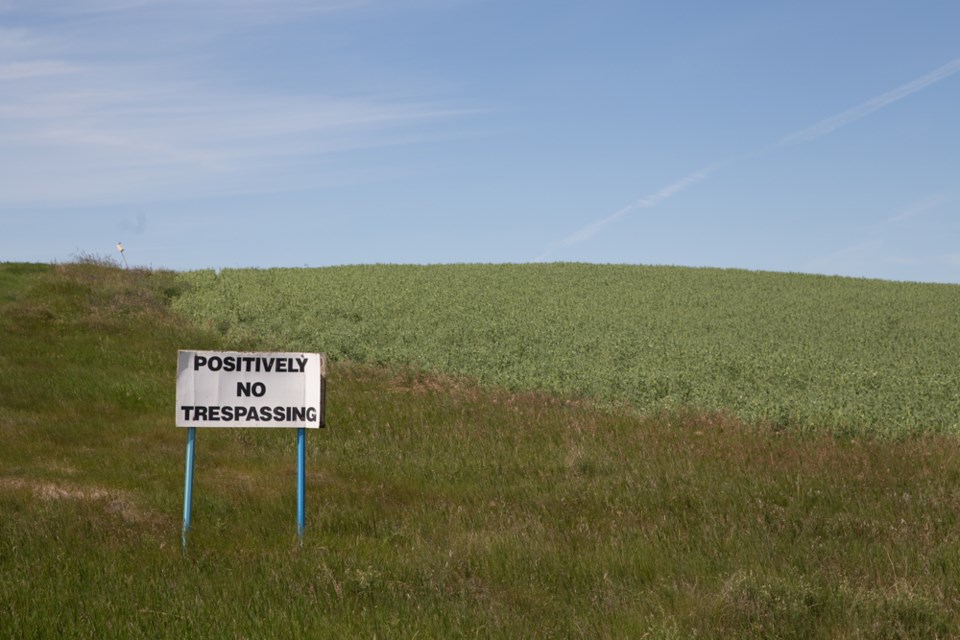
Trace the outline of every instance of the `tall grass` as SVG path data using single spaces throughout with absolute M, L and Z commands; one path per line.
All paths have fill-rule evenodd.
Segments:
M 380 368 L 337 361 L 330 370 L 328 428 L 308 435 L 307 531 L 302 549 L 297 543 L 295 516 L 295 431 L 198 430 L 194 525 L 185 555 L 180 545 L 185 433 L 173 426 L 176 348 L 274 348 L 271 338 L 237 344 L 192 326 L 168 311 L 179 280 L 171 274 L 76 265 L 53 267 L 0 265 L 0 637 L 357 637 L 942 638 L 960 635 L 960 454 L 957 439 L 931 434 L 890 439 L 778 432 L 721 412 L 665 411 L 642 417 L 559 395 L 510 391 L 410 368 Z

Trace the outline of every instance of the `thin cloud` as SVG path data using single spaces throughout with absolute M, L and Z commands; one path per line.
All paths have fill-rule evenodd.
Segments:
M 811 271 L 828 273 L 855 272 L 862 272 L 871 265 L 886 264 L 894 264 L 904 266 L 913 266 L 925 264 L 949 264 L 949 260 L 934 256 L 914 257 L 892 254 L 894 248 L 902 253 L 910 253 L 906 246 L 901 246 L 904 233 L 904 223 L 929 213 L 950 200 L 943 194 L 936 194 L 921 199 L 907 205 L 891 216 L 881 220 L 864 229 L 860 239 L 846 247 L 809 261 L 806 267 Z
M 885 253 L 886 247 L 884 240 L 878 237 L 871 237 L 861 241 L 808 261 L 805 268 L 810 272 L 836 274 L 845 272 L 858 271 L 863 264 L 877 263 Z
M 922 215 L 941 206 L 947 202 L 947 198 L 942 194 L 938 194 L 923 199 L 909 205 L 902 210 L 885 221 L 886 224 L 892 224 L 902 222 Z
M 881 109 L 920 91 L 947 78 L 960 71 L 960 57 L 914 80 L 892 90 L 870 99 L 859 105 L 840 113 L 822 120 L 808 127 L 781 138 L 779 144 L 784 145 L 812 141 L 865 117 Z
M 669 184 L 658 191 L 641 199 L 634 203 L 625 207 L 602 219 L 596 221 L 561 240 L 553 247 L 537 258 L 537 261 L 545 260 L 552 251 L 580 243 L 592 237 L 612 223 L 637 210 L 651 208 L 697 183 L 707 178 L 717 166 L 711 166 L 687 175 Z
M 59 0 L 13 0 L 6 5 L 0 4 L 0 18 L 4 13 L 19 12 L 39 19 L 72 21 L 78 23 L 91 19 L 98 21 L 108 20 L 146 22 L 153 26 L 168 24 L 182 28 L 189 23 L 189 31 L 204 28 L 223 33 L 234 26 L 273 25 L 321 14 L 334 14 L 398 10 L 422 3 L 426 0 L 73 0 L 66 2 Z
M 435 105 L 394 103 L 373 98 L 344 100 L 309 97 L 230 95 L 199 91 L 188 86 L 155 88 L 140 93 L 134 85 L 122 100 L 112 100 L 113 91 L 72 94 L 49 93 L 35 103 L 27 101 L 1 106 L 0 110 L 13 131 L 0 133 L 4 150 L 0 154 L 0 203 L 36 204 L 106 197 L 124 199 L 174 189 L 222 192 L 232 185 L 242 190 L 277 179 L 278 174 L 289 173 L 281 179 L 289 189 L 291 162 L 304 185 L 317 183 L 310 170 L 323 156 L 356 150 L 415 143 L 422 139 L 437 139 L 445 123 L 475 112 Z M 60 186 L 55 191 L 48 188 L 53 182 Z
M 9 52 L 14 52 L 18 53 L 38 49 L 43 45 L 42 41 L 29 31 L 22 28 L 12 28 L 0 27 L 0 53 Z M 0 13 L 3 13 L 3 8 L 0 4 Z
M 264 14 L 267 21 L 293 19 L 307 12 L 342 11 L 379 3 L 383 0 L 190 0 L 79 0 L 69 3 L 30 0 L 0 7 L 0 16 L 43 14 L 42 28 L 0 29 L 0 53 L 13 52 L 10 63 L 0 58 L 0 86 L 11 86 L 0 106 L 0 205 L 79 204 L 134 201 L 181 194 L 199 195 L 304 188 L 326 183 L 337 173 L 324 158 L 332 154 L 457 137 L 453 123 L 480 112 L 434 100 L 402 99 L 351 86 L 349 96 L 339 95 L 333 84 L 293 95 L 270 90 L 230 89 L 207 84 L 205 40 L 249 35 L 253 20 L 234 30 L 229 21 L 218 22 L 214 31 L 196 25 L 197 12 L 228 16 Z M 146 53 L 126 46 L 147 25 L 155 48 Z M 95 20 L 75 20 L 75 16 L 97 14 Z M 124 32 L 122 41 L 102 35 Z
M 61 61 L 38 60 L 38 61 L 0 64 L 0 82 L 22 80 L 33 78 L 65 74 L 76 72 L 75 68 Z
M 877 96 L 857 106 L 820 121 L 808 127 L 783 137 L 774 145 L 765 149 L 760 149 L 717 163 L 678 180 L 650 196 L 644 198 L 584 227 L 560 241 L 536 259 L 542 261 L 555 250 L 578 244 L 594 236 L 610 224 L 623 218 L 634 211 L 653 207 L 676 194 L 703 180 L 721 166 L 727 165 L 738 159 L 761 155 L 779 146 L 808 142 L 818 139 L 898 101 L 910 96 L 947 78 L 960 71 L 960 58 L 956 58 L 936 69 L 892 90 Z M 909 209 L 895 216 L 890 221 L 902 221 L 937 206 L 943 201 L 928 200 L 917 204 L 919 208 Z
M 189 10 L 193 16 L 198 11 L 212 11 L 236 13 L 248 12 L 253 10 L 276 13 L 333 11 L 354 9 L 372 4 L 373 0 L 73 0 L 67 4 L 59 0 L 12 0 L 4 4 L 0 4 L 0 12 L 23 11 L 49 16 L 61 16 L 102 15 L 145 11 L 155 9 L 177 11 Z

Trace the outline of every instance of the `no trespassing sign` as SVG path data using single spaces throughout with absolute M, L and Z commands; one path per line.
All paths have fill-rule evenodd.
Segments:
M 293 353 L 227 352 L 179 350 L 176 401 L 176 426 L 181 427 L 224 427 L 319 428 L 325 426 L 325 397 L 326 355 L 316 353 Z

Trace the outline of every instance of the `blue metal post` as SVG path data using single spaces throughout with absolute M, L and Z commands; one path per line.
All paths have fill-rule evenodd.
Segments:
M 302 545 L 303 534 L 305 522 L 305 428 L 298 428 L 298 478 L 297 501 L 297 511 L 298 533 L 300 544 Z
M 182 538 L 183 549 L 186 550 L 186 533 L 191 528 L 192 491 L 194 462 L 195 434 L 195 427 L 188 427 L 187 434 L 186 465 L 185 476 L 184 504 Z

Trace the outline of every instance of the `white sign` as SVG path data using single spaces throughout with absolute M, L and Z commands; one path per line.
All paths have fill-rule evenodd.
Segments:
M 191 351 L 179 350 L 176 401 L 176 426 L 181 427 L 244 427 L 317 428 L 325 426 L 324 412 L 326 365 L 326 354 L 308 353 L 266 353 Z

